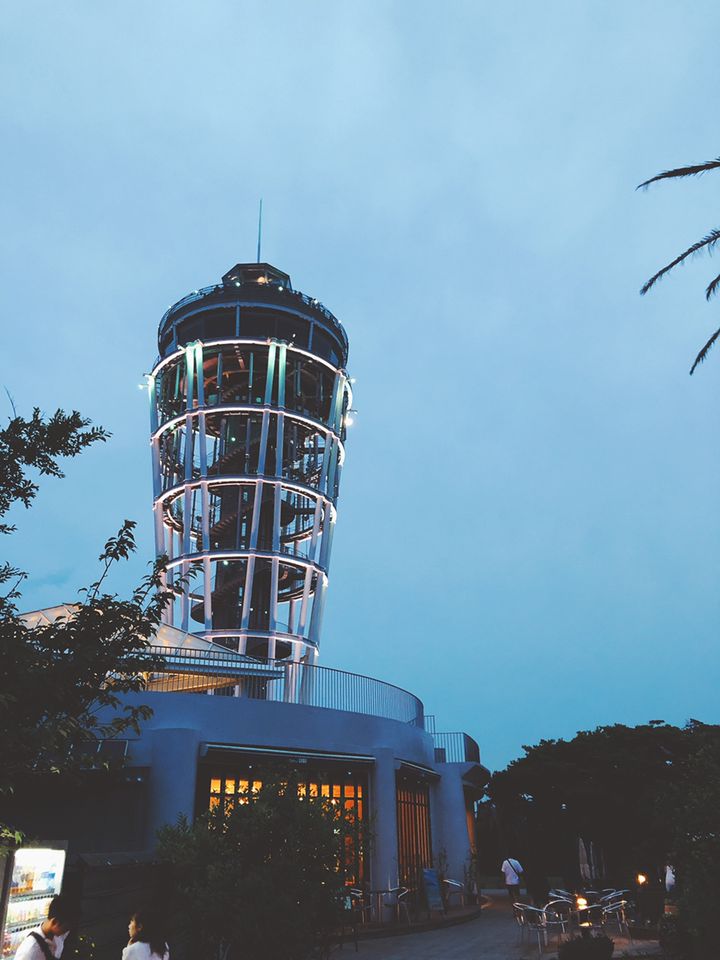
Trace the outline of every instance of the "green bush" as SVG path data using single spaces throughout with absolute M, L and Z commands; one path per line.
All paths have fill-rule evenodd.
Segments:
M 614 946 L 614 941 L 605 935 L 600 936 L 580 937 L 563 942 L 558 949 L 558 960 L 610 960 L 613 954 Z
M 688 960 L 692 955 L 692 948 L 690 936 L 684 922 L 677 916 L 668 915 L 661 918 L 659 925 L 659 941 L 665 960 Z

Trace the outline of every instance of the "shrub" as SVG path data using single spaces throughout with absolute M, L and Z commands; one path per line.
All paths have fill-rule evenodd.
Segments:
M 610 960 L 613 954 L 614 946 L 614 941 L 605 935 L 599 936 L 580 937 L 571 939 L 561 944 L 558 951 L 558 960 Z
M 666 915 L 659 921 L 659 941 L 663 956 L 667 960 L 688 960 L 692 955 L 692 948 L 690 936 L 684 923 L 678 916 Z

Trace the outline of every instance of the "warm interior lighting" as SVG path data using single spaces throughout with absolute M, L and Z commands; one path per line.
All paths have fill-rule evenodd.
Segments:
M 577 906 L 581 909 L 587 907 L 587 899 L 583 897 L 578 897 L 577 900 Z
M 647 883 L 647 876 L 641 873 L 638 873 L 637 877 L 637 881 L 638 885 L 642 885 L 646 883 Z

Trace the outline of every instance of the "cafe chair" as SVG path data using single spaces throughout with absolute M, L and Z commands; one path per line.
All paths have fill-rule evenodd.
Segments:
M 349 888 L 349 894 L 352 900 L 352 907 L 360 918 L 361 923 L 365 924 L 371 919 L 372 909 L 372 905 L 362 888 Z
M 556 899 L 547 903 L 543 909 L 545 916 L 546 928 L 551 931 L 554 927 L 558 932 L 558 943 L 562 934 L 564 936 L 571 925 L 573 915 L 574 905 L 571 900 L 563 899 Z
M 535 935 L 537 939 L 538 954 L 542 955 L 543 949 L 547 944 L 547 926 L 544 911 L 529 905 L 520 903 L 514 903 L 513 908 L 516 921 L 520 929 L 520 940 L 522 944 L 526 932 L 530 935 Z
M 624 931 L 629 940 L 633 940 L 632 933 L 627 918 L 627 913 L 628 901 L 624 900 L 617 900 L 603 907 L 603 923 L 616 923 L 618 928 L 618 932 L 621 936 Z
M 578 908 L 577 913 L 578 922 L 580 926 L 587 925 L 597 929 L 603 927 L 605 918 L 604 911 L 604 905 L 597 903 L 595 904 L 588 904 L 586 907 Z
M 407 899 L 410 892 L 409 888 L 399 886 L 389 890 L 383 899 L 384 905 L 394 909 L 397 921 L 400 921 L 402 913 L 404 912 L 408 925 L 411 924 Z
M 445 896 L 448 906 L 450 906 L 450 898 L 456 894 L 458 897 L 458 906 L 464 906 L 465 902 L 465 893 L 464 884 L 458 881 L 450 879 L 443 879 L 442 883 L 445 885 Z

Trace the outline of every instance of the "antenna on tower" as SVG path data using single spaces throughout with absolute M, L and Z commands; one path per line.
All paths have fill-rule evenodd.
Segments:
M 261 251 L 262 229 L 262 215 L 263 201 L 260 197 L 259 206 L 258 235 L 257 246 L 257 263 L 261 263 Z

